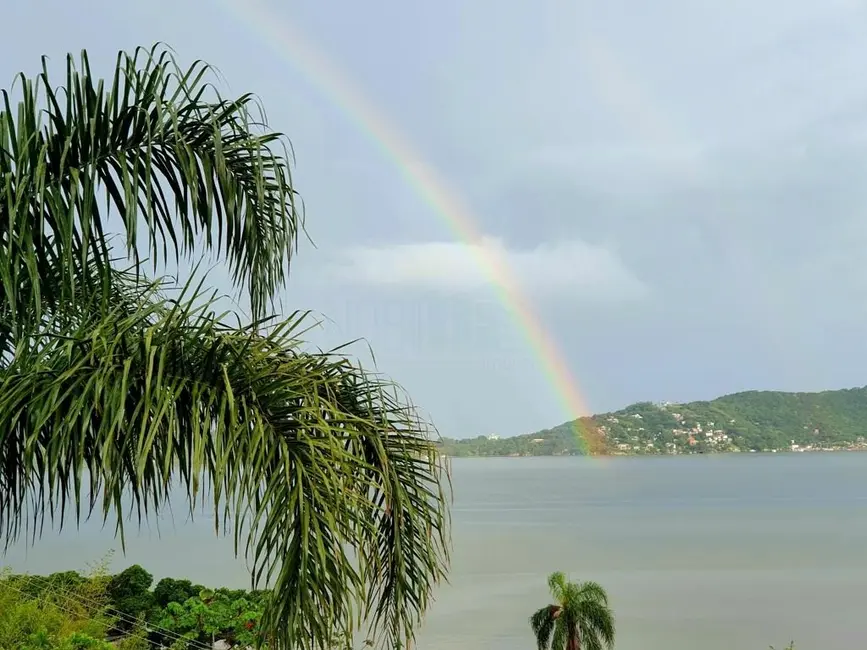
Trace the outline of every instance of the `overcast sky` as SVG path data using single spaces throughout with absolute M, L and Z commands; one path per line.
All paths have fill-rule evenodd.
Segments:
M 685 0 L 580 2 L 568 1 L 442 0 L 436 3 L 258 0 L 256 14 L 284 34 L 290 26 L 348 79 L 470 209 L 487 245 L 511 265 L 594 412 L 616 409 L 638 400 L 687 401 L 748 389 L 814 390 L 867 384 L 867 9 L 854 0 Z M 87 48 L 97 69 L 109 71 L 117 51 L 164 40 L 186 64 L 201 57 L 221 69 L 224 92 L 259 94 L 274 128 L 290 135 L 298 159 L 294 177 L 306 204 L 308 228 L 317 248 L 304 243 L 283 301 L 287 309 L 310 308 L 330 319 L 313 338 L 323 346 L 363 336 L 374 349 L 378 368 L 403 384 L 444 435 L 517 434 L 558 424 L 570 417 L 537 357 L 477 265 L 478 253 L 461 242 L 359 122 L 246 19 L 245 0 L 152 0 L 141 2 L 44 0 L 9 3 L 0 48 L 0 86 L 7 87 L 16 72 L 36 73 L 42 53 L 51 56 L 60 72 L 64 53 Z

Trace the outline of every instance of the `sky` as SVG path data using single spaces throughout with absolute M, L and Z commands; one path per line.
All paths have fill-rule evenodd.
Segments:
M 444 436 L 515 435 L 554 426 L 575 416 L 478 263 L 478 246 L 496 252 L 508 265 L 578 384 L 585 409 L 599 413 L 644 400 L 690 401 L 750 389 L 818 390 L 867 384 L 867 39 L 867 4 L 850 0 L 677 0 L 605 2 L 450 0 L 431 3 L 270 0 L 151 0 L 145 3 L 44 0 L 8 6 L 0 52 L 0 87 L 9 87 L 16 72 L 37 73 L 43 53 L 61 73 L 65 53 L 88 49 L 95 71 L 109 74 L 117 51 L 162 41 L 174 48 L 183 65 L 202 58 L 219 68 L 221 93 L 259 95 L 272 128 L 288 134 L 297 156 L 293 179 L 304 200 L 308 231 L 316 247 L 303 240 L 282 300 L 284 310 L 312 309 L 324 323 L 310 334 L 313 344 L 329 347 L 361 337 L 366 343 L 352 349 L 402 385 Z M 296 32 L 346 79 L 469 209 L 484 240 L 471 246 L 458 238 L 356 117 L 335 101 L 316 77 L 251 21 L 252 8 L 278 34 Z M 218 288 L 226 283 L 218 270 L 211 278 Z

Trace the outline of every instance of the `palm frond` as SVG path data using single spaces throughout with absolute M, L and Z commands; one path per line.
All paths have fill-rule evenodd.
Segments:
M 556 623 L 551 643 L 551 650 L 566 650 L 570 631 L 564 620 L 560 620 Z
M 604 605 L 608 605 L 608 596 L 606 591 L 599 583 L 592 581 L 585 581 L 575 585 L 574 596 L 576 600 L 600 603 Z
M 609 607 L 600 601 L 594 600 L 586 600 L 581 603 L 579 625 L 585 645 L 589 650 L 602 650 L 602 648 L 612 648 L 614 644 L 615 630 L 615 621 L 613 612 Z
M 564 600 L 566 591 L 568 584 L 567 578 L 563 572 L 553 572 L 548 579 L 548 584 L 550 592 L 556 603 L 560 603 Z
M 555 623 L 554 612 L 558 608 L 552 605 L 544 607 L 535 612 L 530 618 L 530 625 L 537 643 L 538 650 L 546 650 L 549 646 L 554 629 Z
M 285 141 L 281 135 L 263 129 L 251 94 L 227 101 L 206 81 L 211 68 L 200 61 L 182 70 L 167 49 L 157 46 L 150 50 L 138 49 L 131 55 L 120 52 L 110 85 L 93 78 L 86 52 L 81 53 L 80 67 L 68 56 L 65 85 L 57 87 L 50 81 L 45 61 L 35 80 L 19 74 L 21 96 L 16 109 L 8 92 L 2 91 L 0 114 L 0 286 L 3 310 L 17 322 L 35 316 L 71 294 L 82 279 L 82 268 L 95 261 L 100 267 L 103 284 L 110 283 L 109 213 L 119 216 L 124 250 L 136 264 L 146 256 L 156 265 L 190 255 L 198 244 L 227 261 L 237 287 L 248 289 L 254 315 L 263 316 L 267 302 L 284 282 L 301 222 L 292 186 Z
M 443 577 L 448 555 L 443 468 L 425 425 L 393 394 L 390 384 L 363 372 L 342 357 L 302 352 L 295 337 L 302 315 L 275 324 L 266 335 L 255 328 L 226 328 L 199 294 L 179 302 L 161 298 L 158 286 L 129 283 L 126 300 L 109 310 L 97 299 L 92 310 L 81 309 L 73 328 L 69 320 L 45 319 L 39 335 L 18 342 L 12 362 L 0 370 L 0 525 L 8 545 L 30 526 L 34 535 L 46 519 L 73 507 L 77 517 L 99 509 L 106 520 L 113 517 L 123 540 L 122 504 L 131 498 L 139 521 L 165 507 L 174 480 L 186 487 L 191 514 L 205 484 L 211 487 L 215 515 L 232 525 L 237 548 L 244 545 L 254 567 L 254 588 L 268 583 L 274 594 L 264 622 L 278 648 L 313 639 L 319 648 L 354 630 L 362 619 L 372 619 L 387 648 L 405 641 L 427 607 L 433 586 Z

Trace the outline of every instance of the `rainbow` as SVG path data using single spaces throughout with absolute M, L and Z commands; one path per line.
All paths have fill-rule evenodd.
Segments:
M 575 420 L 590 414 L 574 376 L 564 361 L 564 355 L 536 312 L 511 269 L 493 247 L 487 246 L 476 224 L 477 220 L 465 202 L 421 157 L 381 112 L 374 107 L 336 68 L 301 35 L 287 19 L 265 7 L 259 0 L 219 0 L 219 4 L 263 39 L 272 51 L 301 74 L 348 117 L 395 165 L 408 185 L 423 199 L 454 233 L 455 237 L 476 252 L 477 262 L 492 284 L 499 300 L 514 322 L 539 362 L 546 379 L 556 392 L 568 419 Z M 579 431 L 576 426 L 576 434 L 592 453 L 601 453 L 601 440 L 590 432 Z

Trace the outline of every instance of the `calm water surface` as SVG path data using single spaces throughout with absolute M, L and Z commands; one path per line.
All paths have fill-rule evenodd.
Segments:
M 534 647 L 527 622 L 528 614 L 548 601 L 544 579 L 550 571 L 564 570 L 576 578 L 597 580 L 607 587 L 617 614 L 618 650 L 761 650 L 796 639 L 798 650 L 849 650 L 863 646 L 867 627 L 867 454 L 738 455 L 596 460 L 565 458 L 454 460 L 455 503 L 453 509 L 454 556 L 450 584 L 442 587 L 420 637 L 419 650 L 458 649 L 528 650 Z M 233 559 L 229 541 L 213 539 L 212 522 L 205 519 L 190 525 L 179 519 L 131 540 L 126 558 L 115 557 L 116 568 L 138 561 L 159 576 L 186 576 L 206 584 L 247 586 L 245 563 Z M 109 532 L 89 524 L 80 531 L 46 536 L 33 548 L 14 547 L 4 561 L 19 570 L 46 572 L 83 566 L 117 545 Z

